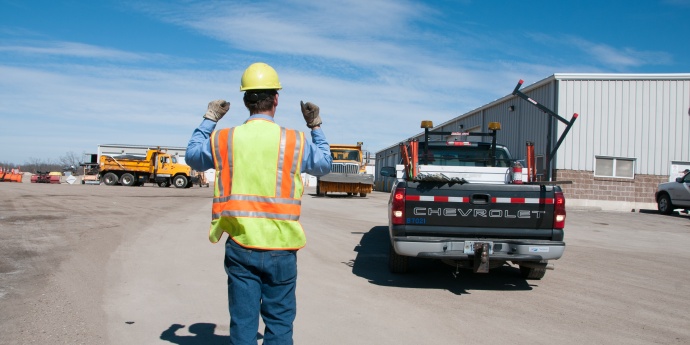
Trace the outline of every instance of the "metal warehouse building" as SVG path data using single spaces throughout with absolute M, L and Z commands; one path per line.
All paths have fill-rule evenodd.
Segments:
M 432 131 L 455 132 L 488 132 L 488 122 L 500 122 L 502 127 L 497 136 L 497 142 L 506 145 L 515 159 L 525 159 L 527 141 L 533 142 L 537 159 L 537 172 L 543 180 L 560 181 L 569 205 L 582 206 L 599 206 L 603 208 L 625 210 L 654 207 L 654 194 L 658 184 L 673 179 L 690 166 L 690 73 L 677 74 L 555 74 L 519 91 L 569 121 L 577 112 L 578 117 L 549 162 L 549 154 L 556 146 L 567 125 L 518 96 L 511 94 L 434 127 Z M 401 160 L 399 147 L 397 143 L 376 153 L 376 190 L 389 191 L 393 183 L 392 178 L 379 177 L 381 167 L 399 165 Z M 415 139 L 423 142 L 423 133 L 402 141 Z

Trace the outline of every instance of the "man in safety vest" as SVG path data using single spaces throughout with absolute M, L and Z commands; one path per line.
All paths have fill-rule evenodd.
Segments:
M 332 160 L 329 145 L 322 130 L 318 105 L 301 102 L 301 110 L 307 125 L 311 130 L 311 142 L 305 139 L 304 133 L 278 126 L 274 121 L 281 85 L 275 70 L 265 63 L 254 63 L 247 68 L 242 76 L 240 90 L 245 92 L 243 100 L 250 116 L 241 126 L 215 130 L 216 124 L 230 108 L 230 104 L 222 99 L 210 102 L 202 122 L 192 135 L 187 148 L 185 160 L 193 168 L 200 171 L 216 168 L 216 175 L 209 240 L 214 243 L 218 242 L 224 232 L 229 234 L 226 244 L 224 264 L 228 278 L 228 294 L 230 318 L 230 338 L 232 344 L 256 344 L 260 315 L 266 327 L 263 338 L 264 344 L 292 344 L 293 324 L 296 314 L 296 300 L 295 293 L 297 273 L 296 252 L 306 244 L 305 234 L 299 221 L 303 188 L 301 172 L 321 177 L 330 172 Z

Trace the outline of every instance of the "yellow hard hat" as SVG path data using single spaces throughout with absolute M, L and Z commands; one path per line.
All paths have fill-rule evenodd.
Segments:
M 277 72 L 272 67 L 265 63 L 257 62 L 259 63 L 254 63 L 249 66 L 242 75 L 240 91 L 271 89 L 278 90 L 282 89 Z

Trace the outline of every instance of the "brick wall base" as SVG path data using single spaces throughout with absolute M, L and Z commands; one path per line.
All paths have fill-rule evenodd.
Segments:
M 648 175 L 635 175 L 634 179 L 627 179 L 594 177 L 593 171 L 557 170 L 554 175 L 554 181 L 572 181 L 572 184 L 566 183 L 560 185 L 563 190 L 566 200 L 571 199 L 578 199 L 593 200 L 615 202 L 638 203 L 656 203 L 655 194 L 658 184 L 664 182 L 668 182 L 668 176 Z

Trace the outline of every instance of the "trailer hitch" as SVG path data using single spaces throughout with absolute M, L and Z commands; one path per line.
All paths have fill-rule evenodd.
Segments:
M 474 246 L 474 270 L 473 268 L 474 273 L 489 273 L 489 243 L 475 243 Z

